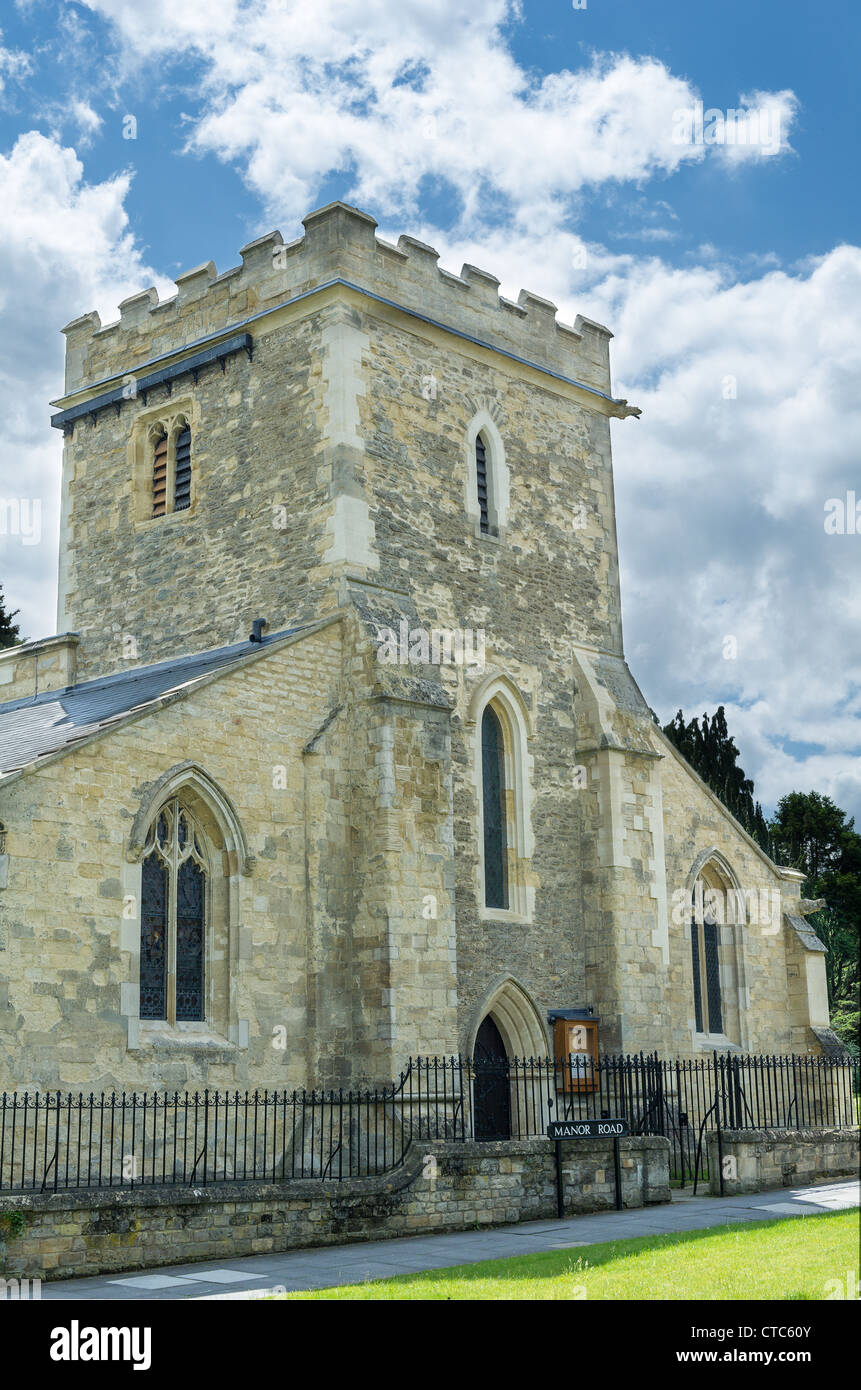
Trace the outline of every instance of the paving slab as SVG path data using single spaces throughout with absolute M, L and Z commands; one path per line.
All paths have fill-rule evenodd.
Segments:
M 150 1271 L 113 1272 L 102 1276 L 43 1283 L 41 1300 L 129 1301 L 138 1300 L 228 1300 L 265 1298 L 274 1287 L 299 1292 L 359 1282 L 548 1250 L 575 1249 L 605 1241 L 691 1230 L 746 1221 L 800 1216 L 861 1206 L 861 1184 L 848 1182 L 727 1197 L 681 1195 L 666 1205 L 576 1216 L 554 1221 L 542 1220 L 494 1228 L 307 1249 L 177 1265 Z

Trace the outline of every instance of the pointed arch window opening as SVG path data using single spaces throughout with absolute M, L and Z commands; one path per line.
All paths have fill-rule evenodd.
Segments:
M 140 986 L 140 1018 L 174 1022 L 205 1022 L 207 866 L 203 836 L 192 814 L 176 797 L 162 807 L 150 831 L 142 858 Z
M 192 483 L 191 428 L 186 415 L 159 420 L 151 429 L 147 437 L 147 445 L 150 469 L 151 506 L 148 516 L 162 519 L 175 512 L 188 510 L 192 503 Z
M 485 908 L 506 910 L 509 906 L 509 891 L 507 865 L 507 833 L 505 803 L 504 749 L 503 731 L 498 715 L 489 704 L 483 711 L 481 729 L 483 830 L 484 850 L 484 888 Z
M 693 907 L 691 919 L 692 975 L 694 998 L 696 1032 L 712 1035 L 722 1034 L 724 1029 L 723 1004 L 720 977 L 720 952 L 719 925 L 712 911 L 707 908 L 700 915 Z M 697 889 L 695 885 L 693 904 L 697 903 Z M 710 885 L 702 883 L 701 888 L 706 891 Z
M 465 439 L 465 497 L 466 511 L 472 532 L 476 537 L 499 541 L 503 540 L 508 520 L 510 485 L 509 469 L 506 462 L 504 441 L 494 418 L 495 406 L 488 409 L 482 408 L 474 415 L 467 428 Z

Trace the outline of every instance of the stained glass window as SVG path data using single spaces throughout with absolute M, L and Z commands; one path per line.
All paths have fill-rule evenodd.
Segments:
M 201 848 L 202 837 L 187 809 L 175 799 L 162 808 L 148 840 L 142 864 L 140 1018 L 202 1022 L 205 1018 L 206 864 Z
M 703 1016 L 702 993 L 700 970 L 700 949 L 699 928 L 695 918 L 693 918 L 691 924 L 692 962 L 694 1002 L 695 1012 L 695 1024 L 696 1032 L 703 1033 Z
M 157 856 L 151 855 L 143 861 L 142 874 L 141 949 L 140 972 L 140 1018 L 161 1019 L 165 1017 L 166 997 L 167 867 Z
M 489 704 L 484 710 L 481 727 L 484 853 L 485 905 L 491 908 L 508 908 L 508 898 L 503 761 L 504 744 L 500 720 Z
M 712 910 L 707 906 L 704 912 L 694 912 L 691 923 L 692 969 L 696 1031 L 720 1035 L 723 1031 L 723 1008 L 720 977 L 720 927 Z M 694 902 L 701 904 L 711 890 L 708 884 L 701 881 L 694 891 Z
M 205 881 L 203 871 L 193 859 L 186 859 L 179 867 L 177 886 L 176 939 L 176 1016 L 178 1020 L 200 1020 L 204 1019 L 203 1002 L 204 954 L 204 899 Z
M 721 992 L 719 970 L 718 924 L 707 919 L 703 926 L 704 949 L 706 972 L 706 992 L 709 1020 L 709 1032 L 714 1034 L 723 1032 Z

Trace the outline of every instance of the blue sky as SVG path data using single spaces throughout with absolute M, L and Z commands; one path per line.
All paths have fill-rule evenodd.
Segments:
M 857 76 L 861 45 L 861 13 L 849 0 L 834 0 L 827 6 L 732 0 L 696 11 L 676 0 L 647 5 L 629 0 L 592 0 L 585 10 L 534 1 L 500 27 L 524 71 L 543 75 L 588 64 L 593 53 L 625 52 L 654 57 L 696 85 L 706 107 L 737 107 L 740 92 L 794 90 L 802 105 L 791 136 L 795 156 L 730 180 L 707 162 L 643 189 L 644 209 L 656 210 L 665 194 L 680 222 L 666 257 L 682 265 L 704 241 L 715 244 L 725 256 L 778 255 L 784 262 L 824 252 L 840 241 L 857 239 L 859 186 L 850 173 L 857 156 Z M 83 5 L 36 0 L 8 8 L 2 27 L 5 48 L 30 54 L 34 72 L 29 80 L 8 83 L 0 119 L 0 138 L 7 149 L 23 129 L 74 129 L 71 112 L 62 126 L 57 106 L 82 94 L 104 121 L 87 146 L 87 177 L 98 181 L 130 167 L 136 175 L 126 206 L 138 239 L 155 264 L 167 271 L 196 263 L 204 246 L 221 265 L 235 257 L 239 242 L 260 217 L 259 202 L 249 197 L 238 168 L 213 156 L 189 157 L 184 150 L 191 120 L 206 105 L 194 87 L 208 65 L 197 53 L 182 54 L 167 66 L 164 83 L 152 84 L 152 70 L 115 73 L 116 33 L 100 14 Z M 638 250 L 629 185 L 593 190 L 575 214 L 581 231 L 621 250 Z M 345 175 L 320 168 L 320 201 L 344 191 Z M 452 199 L 429 188 L 426 205 L 437 214 L 450 214 Z M 138 140 L 133 144 L 122 137 L 122 117 L 128 110 L 138 116 Z M 179 217 L 158 216 L 161 201 L 185 203 Z M 74 38 L 65 27 L 74 19 Z
M 727 703 L 729 722 L 766 806 L 788 790 L 818 788 L 861 817 L 858 719 L 861 712 L 861 535 L 824 533 L 824 504 L 861 488 L 858 466 L 861 284 L 856 98 L 861 10 L 848 3 L 724 3 L 717 7 L 590 0 L 584 10 L 565 3 L 323 0 L 313 7 L 284 0 L 86 0 L 20 0 L 5 7 L 0 45 L 0 407 L 0 499 L 20 495 L 21 457 L 27 457 L 28 496 L 43 504 L 41 536 L 0 535 L 0 578 L 30 637 L 53 630 L 59 442 L 47 427 L 48 399 L 61 393 L 62 323 L 91 307 L 112 320 L 120 297 L 153 283 L 169 294 L 171 277 L 205 260 L 233 266 L 241 244 L 273 226 L 295 237 L 304 212 L 340 196 L 373 212 L 387 238 L 406 231 L 436 245 L 451 269 L 469 260 L 498 274 L 508 295 L 525 287 L 553 299 L 568 322 L 580 311 L 612 327 L 615 388 L 643 407 L 643 419 L 613 425 L 627 654 L 635 675 L 661 718 Z M 706 109 L 751 111 L 777 141 L 683 147 L 673 136 L 674 113 L 701 101 Z

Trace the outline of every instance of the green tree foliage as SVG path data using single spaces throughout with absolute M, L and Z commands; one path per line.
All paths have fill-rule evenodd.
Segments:
M 704 712 L 701 722 L 695 717 L 687 724 L 680 709 L 673 720 L 662 729 L 695 770 L 763 849 L 770 852 L 769 828 L 759 803 L 754 800 L 754 785 L 738 764 L 739 751 L 727 727 L 725 707 L 721 704 L 711 718 Z
M 727 728 L 724 706 L 720 706 L 710 719 L 707 713 L 686 723 L 682 710 L 662 730 L 753 838 L 778 863 L 801 870 L 808 876 L 803 891 L 807 898 L 825 898 L 827 906 L 808 919 L 827 949 L 826 966 L 832 1025 L 839 1036 L 853 1048 L 861 1045 L 859 1034 L 859 933 L 861 929 L 861 838 L 853 822 L 829 797 L 816 792 L 793 792 L 782 798 L 770 823 L 755 798 L 753 783 L 738 764 L 739 752 Z
M 0 585 L 0 650 L 20 644 L 22 640 L 20 633 L 19 625 L 12 621 L 17 615 L 18 610 L 9 614 L 6 609 L 2 587 Z
M 833 1025 L 841 1038 L 857 1047 L 859 1043 L 859 943 L 861 932 L 861 835 L 854 829 L 854 822 L 829 797 L 816 792 L 792 792 L 779 801 L 771 827 L 774 845 L 780 861 L 809 875 L 803 891 L 807 897 L 826 899 L 827 907 L 807 918 L 827 949 L 826 968 Z

